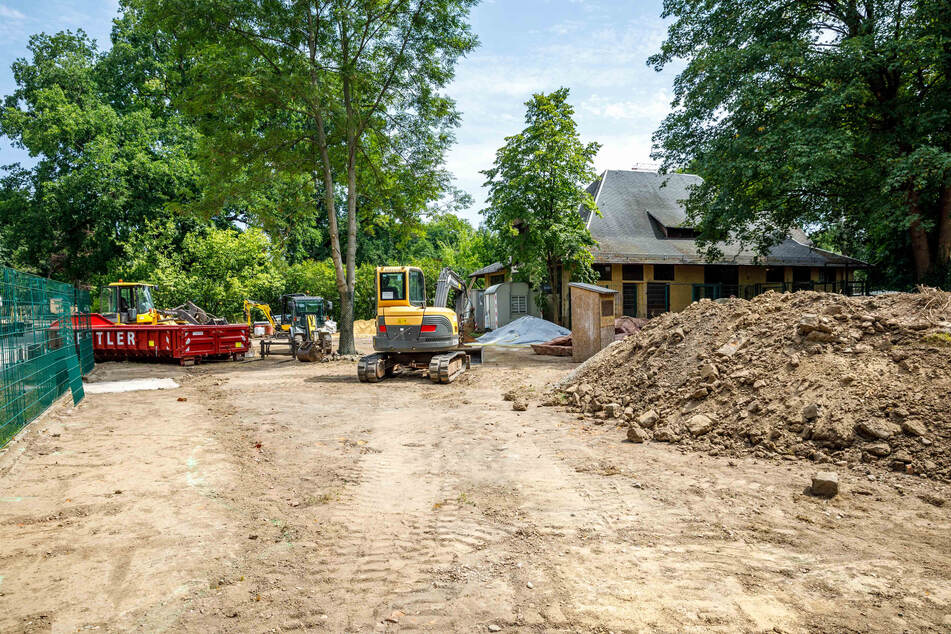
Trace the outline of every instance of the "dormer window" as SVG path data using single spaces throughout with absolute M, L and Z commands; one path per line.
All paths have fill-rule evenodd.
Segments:
M 664 227 L 665 234 L 668 239 L 696 239 L 700 233 L 695 228 L 689 227 Z

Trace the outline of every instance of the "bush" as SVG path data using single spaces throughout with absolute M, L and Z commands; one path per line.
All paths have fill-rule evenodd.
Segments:
M 169 308 L 191 301 L 211 313 L 235 321 L 243 320 L 243 302 L 245 298 L 275 304 L 285 288 L 285 266 L 268 237 L 257 229 L 239 230 L 204 227 L 180 234 L 171 215 L 149 224 L 147 229 L 123 246 L 124 256 L 102 283 L 121 279 L 150 282 L 158 285 L 154 298 L 158 308 Z

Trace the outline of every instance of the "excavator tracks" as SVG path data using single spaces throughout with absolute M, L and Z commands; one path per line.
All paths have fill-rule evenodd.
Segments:
M 378 354 L 372 354 L 361 358 L 358 363 L 358 377 L 360 382 L 371 383 L 381 382 L 386 375 L 386 359 L 384 355 Z
M 453 351 L 430 357 L 428 368 L 428 376 L 433 383 L 440 384 L 446 384 L 451 383 L 471 367 L 471 356 L 464 351 Z M 358 377 L 360 382 L 369 383 L 377 383 L 393 375 L 396 370 L 396 361 L 384 353 L 377 353 L 362 357 L 358 363 Z M 414 362 L 407 365 L 411 369 L 427 369 L 423 362 Z
M 429 368 L 429 377 L 433 383 L 442 384 L 447 384 L 452 382 L 471 367 L 471 360 L 468 354 L 461 351 L 457 351 L 434 356 L 430 361 Z

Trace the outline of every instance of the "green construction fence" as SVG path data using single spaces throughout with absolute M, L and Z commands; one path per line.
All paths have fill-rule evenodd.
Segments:
M 73 404 L 77 404 L 84 397 L 82 377 L 93 369 L 94 365 L 90 319 L 91 305 L 89 292 L 64 283 L 27 274 L 1 266 L 2 278 L 0 282 L 0 448 L 22 429 L 39 416 L 69 389 L 72 394 Z

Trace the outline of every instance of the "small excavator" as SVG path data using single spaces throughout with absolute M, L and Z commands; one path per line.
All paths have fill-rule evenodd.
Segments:
M 273 332 L 278 332 L 278 327 L 273 317 L 271 309 L 269 304 L 264 303 L 249 299 L 245 299 L 243 304 L 245 321 L 247 322 L 249 329 L 253 329 L 254 325 L 252 318 L 252 312 L 255 308 L 261 312 L 271 327 Z
M 301 294 L 288 294 L 281 297 L 281 312 L 278 323 L 274 318 L 269 304 L 247 299 L 244 300 L 245 320 L 252 326 L 252 309 L 261 310 L 275 334 L 262 340 L 260 346 L 261 357 L 266 357 L 275 354 L 288 354 L 303 362 L 319 361 L 332 353 L 332 333 L 327 327 L 327 315 L 332 308 L 332 303 L 321 298 Z
M 471 367 L 471 353 L 476 351 L 461 346 L 459 321 L 456 311 L 447 307 L 450 289 L 469 294 L 464 281 L 449 268 L 443 269 L 438 279 L 433 306 L 427 306 L 424 274 L 421 269 L 414 267 L 378 267 L 376 271 L 377 333 L 373 340 L 375 353 L 361 358 L 358 363 L 358 377 L 361 382 L 375 383 L 395 375 L 398 368 L 425 370 L 433 383 L 449 384 Z

